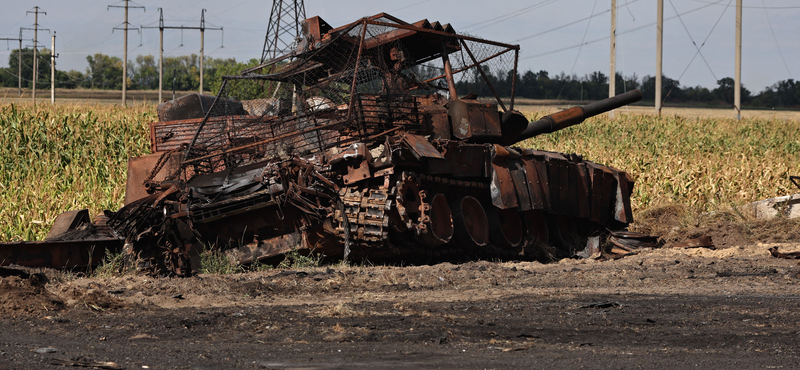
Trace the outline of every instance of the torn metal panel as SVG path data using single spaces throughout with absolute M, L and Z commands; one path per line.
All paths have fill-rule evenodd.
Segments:
M 158 153 L 129 158 L 127 176 L 124 204 L 128 204 L 149 195 L 148 182 L 157 183 L 180 176 L 180 164 L 182 157 L 182 153 L 176 151 Z
M 630 200 L 631 192 L 630 185 L 627 174 L 624 172 L 614 170 L 613 173 L 617 183 L 617 188 L 614 209 L 614 219 L 625 224 L 633 222 L 632 209 L 631 210 Z
M 5 266 L 15 264 L 30 267 L 70 268 L 90 266 L 99 264 L 106 255 L 106 250 L 112 253 L 117 253 L 122 249 L 123 240 L 115 238 L 93 240 L 78 240 L 38 241 L 0 243 L 0 265 Z
M 298 230 L 268 239 L 260 240 L 227 250 L 226 254 L 230 256 L 239 263 L 246 264 L 287 253 L 294 251 L 307 250 L 311 249 L 307 241 L 307 236 Z
M 774 257 L 778 258 L 787 259 L 800 259 L 800 252 L 796 252 L 782 253 L 778 251 L 779 246 L 774 246 L 769 249 L 770 254 Z
M 444 159 L 440 152 L 426 139 L 421 136 L 408 133 L 403 135 L 403 141 L 417 160 L 424 159 Z
M 82 227 L 85 228 L 91 228 L 91 219 L 87 209 L 86 209 L 65 212 L 58 215 L 54 221 L 53 225 L 45 238 L 45 241 L 63 240 L 69 233 L 77 230 Z
M 586 162 L 586 166 L 590 176 L 592 189 L 591 208 L 590 220 L 603 225 L 608 225 L 611 218 L 612 203 L 616 195 L 616 181 L 611 170 L 604 166 L 601 166 L 591 162 Z
M 529 188 L 527 182 L 528 178 L 521 158 L 515 159 L 507 159 L 506 163 L 512 177 L 520 211 L 525 211 L 534 209 L 531 199 L 533 199 L 529 192 Z
M 523 159 L 523 166 L 526 177 L 526 184 L 528 188 L 528 192 L 530 197 L 530 205 L 531 209 L 541 210 L 544 209 L 549 208 L 549 192 L 545 191 L 550 189 L 547 185 L 546 173 L 540 173 L 538 166 L 538 161 L 532 156 L 528 156 Z
M 510 171 L 507 167 L 506 158 L 498 154 L 498 150 L 497 146 L 493 146 L 491 150 L 491 166 L 492 170 L 491 174 L 490 191 L 490 195 L 493 205 L 501 209 L 515 208 L 519 205 L 516 194 L 513 178 Z

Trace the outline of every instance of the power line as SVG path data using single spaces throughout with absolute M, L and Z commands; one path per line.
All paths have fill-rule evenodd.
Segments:
M 580 54 L 582 50 L 582 45 L 579 49 L 569 74 L 572 75 L 573 72 L 579 58 Z M 588 34 L 588 30 L 591 22 L 591 17 L 590 20 L 587 24 L 581 43 L 582 44 L 585 39 L 586 35 Z M 563 90 L 566 86 L 568 81 L 565 81 L 565 83 L 560 90 L 558 95 L 557 95 L 556 99 L 559 99 Z M 595 0 L 592 10 L 590 14 L 594 13 L 595 8 L 597 4 L 597 0 Z
M 793 77 L 789 69 L 781 49 L 777 39 L 768 14 L 766 9 L 768 8 L 764 7 L 764 12 L 772 34 L 774 40 L 784 65 L 791 79 Z M 762 4 L 764 4 L 764 1 L 762 0 Z
M 800 6 L 772 6 L 768 7 L 764 5 L 764 6 L 760 7 L 754 6 L 742 6 L 743 8 L 758 9 L 800 9 Z M 693 0 L 697 2 L 704 3 L 712 5 L 723 5 L 718 2 L 713 2 L 698 0 Z M 724 5 L 727 7 L 732 7 L 729 3 L 728 5 Z M 762 3 L 763 5 L 763 0 Z
M 728 7 L 725 7 L 707 36 L 700 47 L 704 46 L 706 42 L 724 15 Z M 698 54 L 702 56 L 700 52 L 700 48 L 697 48 L 697 51 L 693 57 L 689 62 L 681 74 L 676 81 L 680 82 L 681 79 L 688 69 Z M 674 84 L 668 92 L 664 97 L 662 101 L 662 107 L 663 104 L 676 86 Z M 715 81 L 719 81 L 710 66 L 705 62 L 714 77 Z M 675 10 L 674 6 L 670 0 L 670 3 Z M 729 0 L 729 4 L 733 0 Z M 695 42 L 692 40 L 693 44 Z M 696 48 L 698 46 L 695 44 Z M 705 58 L 702 59 L 705 61 Z M 686 31 L 688 32 L 688 28 Z
M 590 16 L 582 18 L 578 20 L 570 22 L 554 28 L 521 38 L 513 41 L 513 42 L 517 42 L 525 40 L 543 35 L 581 22 L 604 14 L 610 12 L 610 9 L 603 10 L 604 11 L 590 15 Z
M 583 45 L 587 45 L 606 40 L 611 36 L 605 36 L 579 44 L 569 46 L 537 54 L 522 58 L 519 60 L 525 60 L 553 54 L 564 51 L 580 47 Z M 647 24 L 637 27 L 632 28 L 623 32 L 618 32 L 617 35 L 623 35 L 646 28 L 652 26 L 656 25 L 656 22 L 652 22 Z M 708 4 L 679 14 L 684 15 L 709 7 L 715 4 Z M 671 20 L 677 18 L 677 15 L 664 19 L 667 20 Z
M 538 3 L 527 7 L 486 20 L 464 27 L 464 29 L 468 29 L 487 22 L 496 21 L 481 27 L 470 30 L 468 32 L 474 32 L 501 22 L 518 16 L 541 7 L 545 6 L 558 1 L 559 0 L 545 0 Z
M 695 56 L 699 54 L 701 58 L 705 63 L 715 80 L 719 80 L 718 79 L 713 70 L 699 49 L 705 44 L 705 40 L 701 46 L 697 45 L 687 27 L 680 16 L 672 1 L 673 0 L 669 0 L 670 5 L 678 16 L 678 18 L 683 27 L 697 51 Z M 720 17 L 717 21 L 709 34 L 710 35 L 727 9 L 727 6 L 723 11 Z M 706 40 L 709 38 L 707 36 Z

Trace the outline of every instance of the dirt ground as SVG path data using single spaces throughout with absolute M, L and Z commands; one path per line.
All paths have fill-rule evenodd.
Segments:
M 732 238 L 717 250 L 657 248 L 616 260 L 563 260 L 557 263 L 476 261 L 468 263 L 397 267 L 387 266 L 333 266 L 294 270 L 273 270 L 225 275 L 199 275 L 191 278 L 155 279 L 142 276 L 83 278 L 53 270 L 2 269 L 0 284 L 0 369 L 57 369 L 67 365 L 133 369 L 226 369 L 521 368 L 796 368 L 800 362 L 798 339 L 800 335 L 800 267 L 797 261 L 773 258 L 767 250 L 777 244 L 782 252 L 800 250 L 799 243 L 734 243 Z

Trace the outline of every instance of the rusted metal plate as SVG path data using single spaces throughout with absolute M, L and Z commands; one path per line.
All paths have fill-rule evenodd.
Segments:
M 420 159 L 424 158 L 431 159 L 446 159 L 441 154 L 428 140 L 421 136 L 407 133 L 403 137 L 403 141 L 404 141 L 415 158 Z
M 507 167 L 506 158 L 497 155 L 496 148 L 492 148 L 492 159 L 491 163 L 492 173 L 490 185 L 490 196 L 494 205 L 501 209 L 505 209 L 518 207 L 517 197 L 513 179 L 510 171 Z
M 576 163 L 574 166 L 576 177 L 575 182 L 573 183 L 577 196 L 577 207 L 578 217 L 583 218 L 589 218 L 590 214 L 590 180 L 585 163 Z
M 167 151 L 179 148 L 184 144 L 189 144 L 192 140 L 203 118 L 154 122 L 150 123 L 150 129 L 151 151 L 155 153 Z M 235 116 L 210 117 L 207 121 L 202 132 L 198 138 L 202 142 L 204 138 L 217 136 L 228 125 L 260 119 L 258 116 L 239 115 Z M 248 130 L 241 130 L 243 134 L 248 134 Z
M 500 119 L 496 105 L 486 104 L 471 100 L 456 100 L 448 102 L 447 106 L 454 136 L 459 139 L 482 140 L 499 140 L 501 133 Z
M 485 177 L 488 172 L 486 166 L 490 161 L 491 157 L 486 146 L 482 144 L 466 144 L 455 142 L 450 142 L 444 155 L 445 160 L 436 160 L 428 162 L 428 173 L 433 174 L 453 174 L 454 177 Z
M 348 173 L 342 177 L 344 184 L 348 185 L 360 181 L 367 179 L 371 177 L 369 166 L 369 161 L 365 160 L 357 164 L 353 165 L 347 167 Z
M 45 238 L 46 241 L 50 241 L 57 240 L 66 234 L 70 231 L 75 229 L 82 225 L 87 225 L 91 223 L 91 219 L 87 209 L 83 209 L 81 210 L 75 210 L 62 213 L 57 216 L 50 230 Z
M 550 192 L 550 212 L 557 214 L 566 215 L 563 199 L 567 196 L 562 193 L 562 181 L 567 180 L 562 178 L 562 169 L 560 165 L 562 160 L 557 158 L 547 158 L 546 162 L 547 166 L 547 174 L 549 182 L 548 184 Z M 563 176 L 568 178 L 567 173 Z
M 616 191 L 615 181 L 611 172 L 607 167 L 598 165 L 591 162 L 586 162 L 587 171 L 589 172 L 591 185 L 591 207 L 590 220 L 598 223 L 602 225 L 609 225 L 609 219 L 611 216 L 611 212 L 610 208 L 612 199 Z
M 520 211 L 525 211 L 533 209 L 533 207 L 527 183 L 527 176 L 522 163 L 522 159 L 509 159 L 506 161 L 512 177 Z
M 545 205 L 550 203 L 547 200 L 547 195 L 544 190 L 546 189 L 542 181 L 535 158 L 530 156 L 523 159 L 523 166 L 526 177 L 526 184 L 528 188 L 528 192 L 530 197 L 530 203 L 531 209 L 536 209 L 538 210 L 545 209 Z M 546 185 L 546 178 L 544 182 Z
M 449 140 L 451 136 L 448 118 L 446 110 L 442 109 L 440 110 L 428 109 L 424 114 L 424 120 L 428 123 L 433 139 L 442 139 Z
M 308 244 L 304 235 L 300 232 L 296 230 L 293 232 L 268 239 L 251 243 L 226 251 L 227 254 L 232 257 L 240 264 L 248 264 L 259 260 L 277 256 L 283 254 L 293 251 L 308 249 Z
M 121 250 L 123 243 L 122 239 L 107 239 L 72 241 L 35 241 L 0 243 L 0 265 L 5 266 L 14 264 L 31 267 L 69 268 L 95 265 L 101 262 L 105 255 L 107 249 L 114 254 Z
M 145 180 L 159 181 L 163 181 L 169 176 L 180 172 L 181 153 L 177 152 L 172 153 L 158 153 L 129 158 L 128 163 L 128 167 L 125 198 L 124 203 L 125 205 L 149 195 L 146 190 L 144 184 Z M 152 172 L 156 167 L 160 160 L 165 162 L 161 168 L 154 174 Z
M 630 203 L 630 197 L 631 193 L 629 187 L 626 175 L 624 172 L 614 170 L 614 177 L 617 181 L 617 191 L 614 212 L 614 216 L 617 221 L 627 224 L 633 222 L 632 211 Z

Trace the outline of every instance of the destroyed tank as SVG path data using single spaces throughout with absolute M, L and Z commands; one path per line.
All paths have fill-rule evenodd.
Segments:
M 633 181 L 627 173 L 571 155 L 515 146 L 529 138 L 578 124 L 587 118 L 642 99 L 638 90 L 581 107 L 574 107 L 531 122 L 513 108 L 519 47 L 457 33 L 450 25 L 424 20 L 411 24 L 383 12 L 334 29 L 318 16 L 302 21 L 303 36 L 294 51 L 237 74 L 225 77 L 217 97 L 194 95 L 159 106 L 159 121 L 150 124 L 152 154 L 130 159 L 124 208 L 95 219 L 90 228 L 100 225 L 150 272 L 189 275 L 199 267 L 199 252 L 210 247 L 224 250 L 241 264 L 276 261 L 288 252 L 319 253 L 333 260 L 416 263 L 441 260 L 561 258 L 594 253 L 609 231 L 624 229 L 632 220 L 630 198 Z M 88 224 L 66 214 L 59 222 L 65 235 Z M 500 72 L 511 76 L 509 101 L 502 101 L 498 93 Z

